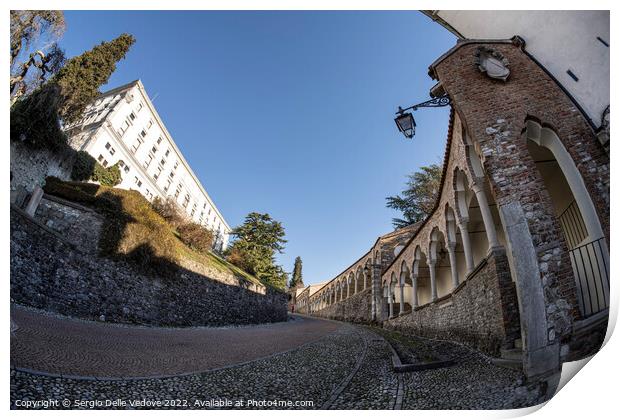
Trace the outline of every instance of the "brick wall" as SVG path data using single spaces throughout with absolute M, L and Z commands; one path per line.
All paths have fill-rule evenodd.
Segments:
M 526 119 L 531 118 L 554 129 L 578 168 L 594 203 L 608 240 L 609 236 L 609 159 L 584 117 L 570 99 L 550 77 L 515 44 L 505 43 L 493 43 L 488 46 L 502 53 L 509 60 L 511 73 L 507 82 L 494 80 L 479 71 L 474 64 L 474 55 L 479 43 L 465 43 L 434 65 L 434 72 L 453 101 L 453 107 L 460 117 L 468 134 L 477 143 L 485 171 L 489 176 L 492 192 L 498 206 L 518 201 L 524 211 L 537 255 L 547 308 L 548 342 L 556 342 L 570 333 L 572 321 L 578 314 L 575 285 L 568 257 L 568 249 L 558 222 L 553 213 L 551 199 L 527 147 L 524 131 Z

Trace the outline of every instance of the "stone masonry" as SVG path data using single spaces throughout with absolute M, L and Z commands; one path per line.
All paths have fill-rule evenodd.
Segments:
M 101 258 L 86 248 L 69 240 L 43 223 L 31 218 L 20 210 L 12 207 L 10 212 L 11 220 L 11 301 L 19 304 L 79 318 L 122 323 L 168 326 L 213 326 L 285 321 L 287 317 L 285 294 L 271 290 L 250 290 L 250 286 L 228 279 L 223 282 L 201 273 L 201 267 L 179 267 L 175 276 L 146 276 L 136 271 L 127 263 Z M 41 211 L 39 215 L 56 211 L 49 200 L 49 208 Z M 60 226 L 55 221 L 52 226 Z

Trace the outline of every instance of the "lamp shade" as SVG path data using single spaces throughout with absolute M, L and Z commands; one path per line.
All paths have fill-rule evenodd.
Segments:
M 413 115 L 409 112 L 401 113 L 395 118 L 395 122 L 399 130 L 405 137 L 410 139 L 414 137 L 416 124 Z

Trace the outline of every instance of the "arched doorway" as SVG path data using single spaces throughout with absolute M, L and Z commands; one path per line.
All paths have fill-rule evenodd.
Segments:
M 528 121 L 526 131 L 528 148 L 550 196 L 554 213 L 559 222 L 567 244 L 574 276 L 577 284 L 578 296 L 581 313 L 585 318 L 609 307 L 609 256 L 608 247 L 596 210 L 584 183 L 583 179 L 572 158 L 554 131 L 533 121 Z

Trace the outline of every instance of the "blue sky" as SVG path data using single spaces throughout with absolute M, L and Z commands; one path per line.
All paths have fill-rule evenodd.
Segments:
M 291 271 L 295 256 L 302 256 L 305 284 L 309 284 L 331 279 L 369 250 L 378 235 L 391 231 L 391 218 L 398 215 L 385 207 L 385 197 L 401 192 L 406 174 L 426 164 L 440 161 L 446 141 L 448 109 L 422 109 L 416 113 L 417 133 L 413 141 L 406 141 L 396 130 L 393 120 L 395 109 L 426 100 L 433 82 L 427 75 L 428 65 L 456 43 L 453 35 L 418 12 L 132 12 L 66 12 L 67 30 L 60 43 L 70 57 L 127 31 L 138 38 L 125 60 L 120 63 L 106 88 L 141 79 L 172 136 L 229 224 L 236 227 L 250 211 L 266 212 L 284 224 L 288 241 L 285 252 L 277 258 L 287 271 Z

